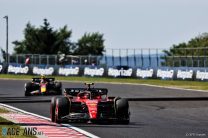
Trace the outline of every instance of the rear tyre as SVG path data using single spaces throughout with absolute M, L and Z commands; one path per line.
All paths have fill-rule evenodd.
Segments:
M 58 90 L 57 93 L 58 95 L 62 95 L 62 90 Z
M 62 119 L 61 121 L 61 118 L 69 114 L 70 104 L 69 99 L 66 97 L 60 97 L 62 98 L 57 98 L 56 101 L 55 117 L 55 122 L 57 123 L 61 123 Z
M 31 96 L 30 92 L 31 92 L 32 87 L 32 83 L 30 82 L 26 83 L 25 84 L 25 96 Z
M 55 115 L 56 101 L 57 97 L 52 97 L 50 107 L 50 117 L 52 122 L 55 122 Z
M 130 119 L 129 115 L 130 117 L 129 109 L 129 105 L 128 100 L 124 99 L 119 99 L 115 101 L 116 111 L 116 117 L 118 118 L 118 122 L 122 124 L 129 124 Z

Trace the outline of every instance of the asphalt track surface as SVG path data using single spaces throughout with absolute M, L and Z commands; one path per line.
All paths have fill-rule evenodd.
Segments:
M 72 125 L 80 128 L 100 137 L 107 138 L 111 137 L 114 138 L 120 137 L 157 138 L 167 138 L 200 137 L 208 137 L 208 100 L 197 100 L 197 97 L 208 97 L 208 93 L 202 92 L 179 90 L 153 87 L 138 85 L 110 84 L 102 84 L 100 83 L 95 86 L 100 87 L 109 88 L 109 95 L 114 96 L 118 96 L 126 98 L 161 98 L 159 97 L 167 98 L 175 97 L 175 100 L 157 101 L 158 100 L 146 101 L 130 101 L 131 120 L 129 125 L 103 124 L 91 124 L 73 123 Z M 5 100 L 10 101 L 15 100 L 19 101 L 24 100 L 30 101 L 35 100 L 50 100 L 51 96 L 24 97 L 24 87 L 25 80 L 0 80 L 0 102 Z M 50 102 L 35 102 L 33 103 L 8 103 L 8 104 L 21 109 L 44 116 L 49 118 L 49 110 Z M 64 82 L 63 87 L 81 87 L 84 85 L 79 83 Z M 177 100 L 177 96 L 178 98 L 185 97 L 195 98 L 195 100 Z

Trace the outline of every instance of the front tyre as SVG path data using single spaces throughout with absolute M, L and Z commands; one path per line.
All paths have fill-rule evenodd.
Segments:
M 60 97 L 62 98 L 57 98 L 56 101 L 55 117 L 55 119 L 54 121 L 57 123 L 61 123 L 62 119 L 61 121 L 62 117 L 63 117 L 69 114 L 70 103 L 68 98 L 66 97 Z
M 55 122 L 55 115 L 56 101 L 57 97 L 52 97 L 50 107 L 50 117 L 52 122 Z
M 30 93 L 32 89 L 32 83 L 30 82 L 26 83 L 25 84 L 25 96 L 31 96 L 31 93 Z

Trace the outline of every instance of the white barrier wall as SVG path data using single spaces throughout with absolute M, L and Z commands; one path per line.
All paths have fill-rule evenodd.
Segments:
M 29 71 L 29 67 L 27 66 L 20 66 L 22 65 L 18 66 L 10 65 L 9 64 L 7 72 L 9 73 L 20 74 L 28 74 Z
M 152 69 L 144 69 L 146 70 L 142 69 L 137 69 L 136 73 L 136 77 L 143 78 L 152 78 L 153 76 L 154 70 Z
M 38 75 L 52 75 L 54 72 L 54 68 L 52 67 L 45 68 L 33 67 L 33 74 Z
M 132 68 L 126 69 L 128 70 L 120 69 L 121 70 L 113 68 L 108 68 L 108 76 L 117 77 L 131 77 L 132 75 L 133 69 Z
M 96 76 L 103 76 L 104 74 L 104 68 L 95 68 L 85 67 L 84 70 L 84 75 L 87 76 L 93 76 L 91 77 Z
M 196 79 L 201 80 L 208 80 L 208 72 L 205 71 L 207 70 L 203 71 L 197 70 L 196 73 Z
M 58 69 L 58 75 L 70 76 L 71 75 L 78 75 L 79 73 L 79 67 L 75 67 L 63 68 L 62 67 Z
M 184 71 L 182 70 L 178 70 L 177 73 L 177 79 L 184 79 L 182 80 L 188 79 L 192 79 L 193 77 L 193 70 L 188 70 Z
M 3 65 L 0 65 L 0 71 L 1 73 L 3 69 Z
M 168 79 L 173 79 L 174 71 L 175 70 L 166 70 L 158 69 L 157 72 L 157 78 Z
M 145 78 L 151 78 L 172 79 L 181 79 L 186 80 L 184 79 L 193 80 L 202 80 L 208 81 L 208 70 L 207 72 L 205 68 L 192 68 L 194 69 L 187 68 L 189 69 L 183 68 L 165 68 L 153 69 L 149 68 L 145 69 L 137 68 L 138 69 L 127 68 L 123 68 L 111 67 L 107 68 L 96 66 L 95 67 L 89 66 L 85 67 L 77 66 L 69 66 L 65 67 L 57 66 L 52 66 L 48 67 L 43 65 L 37 66 L 29 65 L 31 66 L 26 66 L 23 64 L 9 64 L 11 65 L 0 64 L 0 73 L 7 73 L 20 74 L 24 74 L 43 75 L 41 74 L 48 75 L 60 75 L 69 76 L 73 75 L 80 76 L 92 76 L 90 77 L 98 76 L 103 77 L 101 76 L 110 77 L 124 77 Z

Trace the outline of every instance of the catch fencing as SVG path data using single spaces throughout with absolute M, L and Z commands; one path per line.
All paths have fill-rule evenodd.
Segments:
M 9 64 L 24 64 L 27 56 L 29 56 L 30 60 L 30 64 L 35 65 L 81 65 L 79 66 L 94 65 L 107 67 L 116 66 L 122 66 L 135 67 L 148 68 L 171 67 L 208 67 L 208 48 L 176 48 L 178 49 L 171 50 L 171 54 L 165 54 L 165 49 L 106 49 L 102 56 L 90 55 L 63 55 L 65 54 L 57 55 L 51 55 L 29 54 L 17 54 L 9 55 Z M 3 59 L 1 55 L 0 61 L 3 62 Z

